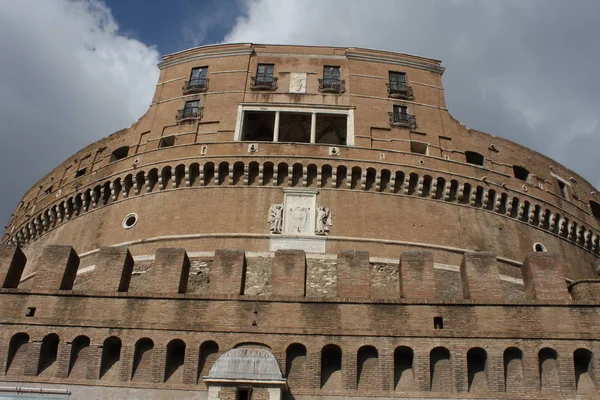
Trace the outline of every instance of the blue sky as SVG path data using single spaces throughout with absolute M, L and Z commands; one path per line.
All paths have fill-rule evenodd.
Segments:
M 56 166 L 83 147 L 129 125 L 146 112 L 153 95 L 159 72 L 160 56 L 198 45 L 220 42 L 241 42 L 362 47 L 381 49 L 439 59 L 447 69 L 443 77 L 447 105 L 452 115 L 467 126 L 518 142 L 551 157 L 600 187 L 600 80 L 597 73 L 600 62 L 600 0 L 172 0 L 0 0 L 0 59 L 3 68 L 0 77 L 0 178 L 4 189 L 0 201 L 0 227 L 7 221 L 24 193 Z
M 233 27 L 238 16 L 243 14 L 245 9 L 241 0 L 169 0 L 168 2 L 152 0 L 105 0 L 106 5 L 111 9 L 112 13 L 124 34 L 136 38 L 149 45 L 156 45 L 161 55 L 167 54 L 199 45 L 220 42 Z

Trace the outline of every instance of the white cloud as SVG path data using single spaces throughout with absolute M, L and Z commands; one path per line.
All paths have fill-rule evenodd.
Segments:
M 0 120 L 2 124 L 0 131 L 0 171 L 4 189 L 0 201 L 0 222 L 7 220 L 22 194 L 35 182 L 65 159 L 84 146 L 117 130 L 128 126 L 145 112 L 150 104 L 158 77 L 159 54 L 155 49 L 121 34 L 108 8 L 98 0 L 19 0 L 2 2 L 0 6 L 0 43 L 2 66 L 0 77 Z
M 600 105 L 600 81 L 597 77 L 597 67 L 600 63 L 599 45 L 600 29 L 597 18 L 600 13 L 600 2 L 589 0 L 560 1 L 556 0 L 498 1 L 454 0 L 375 0 L 246 0 L 245 14 L 225 38 L 225 42 L 244 42 L 368 47 L 415 54 L 442 60 L 447 69 L 444 78 L 449 109 L 453 115 L 471 127 L 521 143 L 554 158 L 583 175 L 593 183 L 598 182 L 596 171 L 600 168 L 600 127 L 597 116 Z

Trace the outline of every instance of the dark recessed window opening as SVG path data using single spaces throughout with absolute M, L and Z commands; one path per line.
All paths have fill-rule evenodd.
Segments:
M 250 388 L 237 388 L 236 396 L 236 400 L 251 400 L 252 389 Z
M 159 143 L 159 148 L 170 147 L 175 145 L 175 141 L 176 137 L 174 136 L 168 136 L 161 138 L 161 139 Z
M 128 155 L 129 150 L 129 146 L 123 146 L 113 151 L 111 155 L 110 162 L 113 162 L 127 157 Z
M 85 167 L 83 168 L 82 168 L 76 171 L 75 178 L 85 175 L 87 171 L 87 168 Z
M 465 154 L 467 163 L 482 166 L 484 165 L 484 156 L 476 152 L 468 151 L 466 151 Z
M 199 67 L 193 68 L 191 72 L 190 79 L 184 88 L 184 92 L 189 92 L 187 93 L 205 91 L 207 87 L 208 81 L 207 75 L 208 67 L 204 66 L 205 67 Z
M 434 329 L 443 329 L 444 327 L 443 321 L 443 317 L 434 317 Z
M 273 81 L 274 69 L 274 64 L 258 64 L 257 68 L 257 72 L 256 83 L 259 84 L 259 82 L 268 84 L 272 82 Z
M 397 98 L 412 99 L 413 95 L 412 90 L 407 84 L 406 74 L 402 72 L 389 71 L 389 75 L 388 92 L 390 97 Z
M 36 308 L 34 307 L 29 307 L 27 308 L 26 317 L 34 317 L 36 310 Z
M 280 113 L 279 141 L 284 142 L 289 142 L 310 143 L 311 123 L 312 114 L 304 113 L 284 113 Z
M 566 183 L 558 179 L 557 180 L 560 196 L 566 199 L 567 197 L 567 192 Z
M 180 111 L 181 115 L 180 114 L 180 119 L 191 118 L 200 118 L 201 114 L 200 113 L 200 101 L 198 100 L 192 100 L 194 101 L 189 101 L 185 102 L 184 108 Z
M 596 218 L 600 219 L 600 204 L 594 201 L 590 201 L 589 203 L 592 213 Z
M 347 115 L 341 115 L 317 114 L 316 119 L 316 143 L 338 145 L 345 145 L 347 136 Z
M 242 137 L 242 140 L 249 141 L 274 141 L 274 132 L 275 112 L 254 112 L 246 111 L 244 113 Z
M 52 185 L 48 187 L 44 192 L 45 195 L 49 195 L 52 191 L 53 187 Z
M 515 178 L 525 181 L 527 181 L 530 173 L 526 168 L 519 166 L 513 166 L 513 170 Z
M 428 149 L 428 144 L 423 142 L 411 141 L 410 144 L 410 149 L 412 153 L 427 155 Z
M 324 66 L 323 73 L 323 78 L 324 79 L 320 80 L 319 90 L 323 92 L 338 92 L 338 93 L 343 91 L 342 82 L 340 79 L 340 66 Z

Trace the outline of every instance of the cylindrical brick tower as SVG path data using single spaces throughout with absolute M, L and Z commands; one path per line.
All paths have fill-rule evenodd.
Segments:
M 410 55 L 358 48 L 225 44 L 195 48 L 163 57 L 154 97 L 147 113 L 131 126 L 85 147 L 46 175 L 23 196 L 5 231 L 0 259 L 6 314 L 0 361 L 4 356 L 4 379 L 40 386 L 78 384 L 79 396 L 111 388 L 113 399 L 127 396 L 126 388 L 143 388 L 145 398 L 158 398 L 164 390 L 196 391 L 201 399 L 344 396 L 461 398 L 461 391 L 480 398 L 564 398 L 580 393 L 595 393 L 598 339 L 596 264 L 600 250 L 600 196 L 588 181 L 547 157 L 506 139 L 470 129 L 453 118 L 445 106 L 441 61 Z

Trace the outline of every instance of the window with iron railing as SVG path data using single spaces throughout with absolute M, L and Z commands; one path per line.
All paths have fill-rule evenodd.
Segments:
M 208 86 L 208 80 L 207 75 L 208 67 L 197 67 L 192 69 L 189 81 L 185 81 L 183 89 L 184 94 L 188 93 L 192 93 L 203 92 L 207 90 Z
M 412 129 L 416 129 L 416 120 L 415 116 L 408 113 L 408 107 L 400 105 L 393 105 L 393 112 L 389 113 L 389 121 L 391 125 L 406 127 Z
M 199 100 L 194 100 L 192 101 L 187 101 L 185 104 L 183 109 L 179 110 L 176 119 L 180 121 L 188 119 L 200 119 L 202 116 L 202 106 L 201 108 Z
M 413 94 L 412 87 L 408 86 L 406 78 L 406 74 L 402 72 L 397 72 L 391 71 L 389 72 L 388 95 L 389 97 L 396 98 L 408 99 L 409 100 L 413 98 Z
M 340 79 L 340 66 L 325 66 L 323 72 L 323 79 L 319 79 L 319 92 L 336 93 L 341 93 L 345 91 L 345 81 Z
M 275 90 L 277 87 L 277 79 L 274 75 L 274 64 L 258 64 L 256 77 L 251 77 L 251 88 L 259 90 Z

